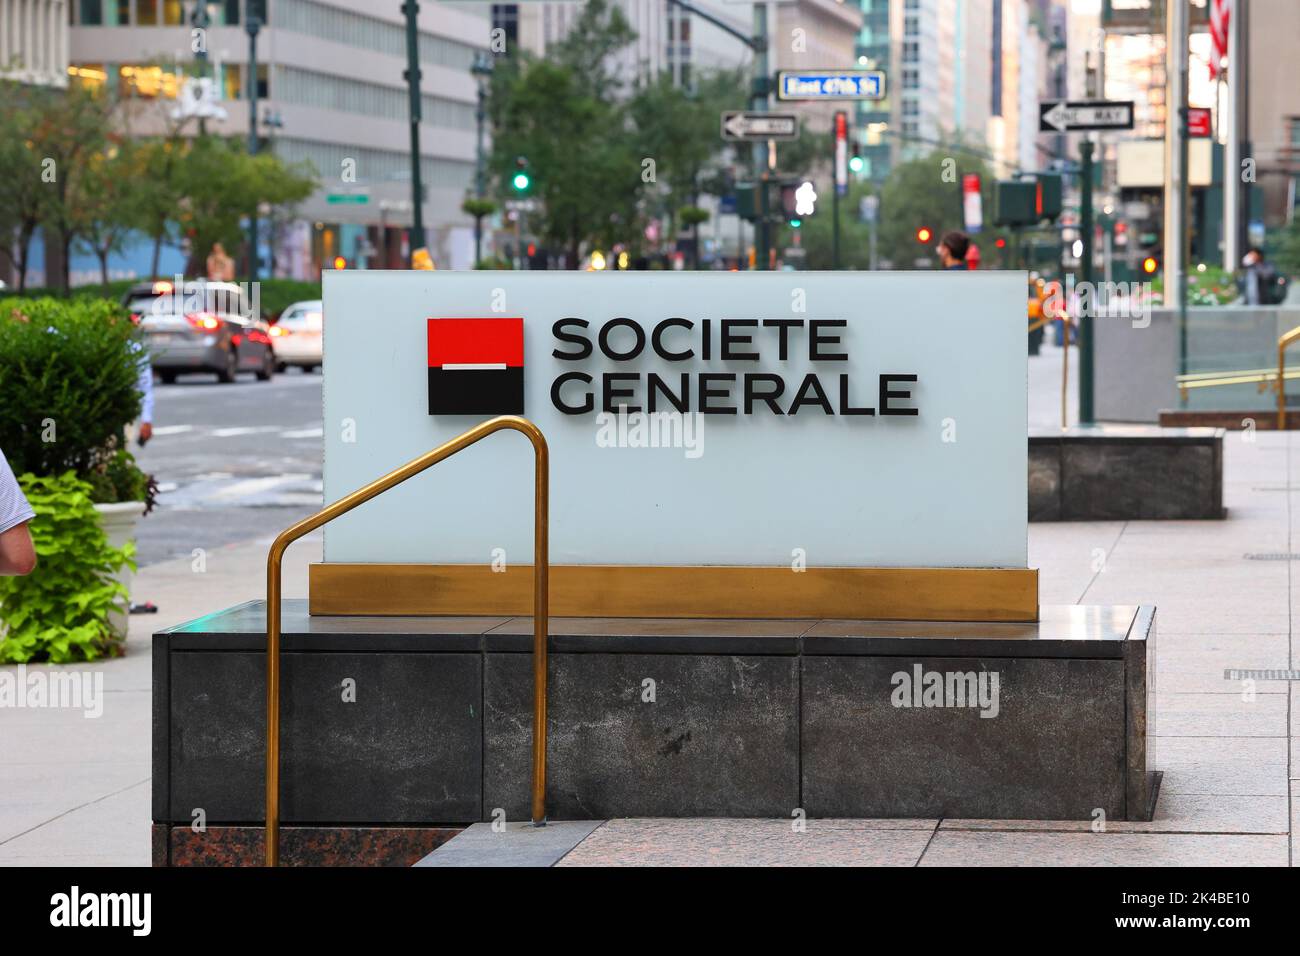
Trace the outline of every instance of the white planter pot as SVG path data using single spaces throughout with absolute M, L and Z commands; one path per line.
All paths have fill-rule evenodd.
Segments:
M 111 547 L 119 549 L 134 537 L 135 527 L 144 513 L 145 503 L 140 501 L 128 502 L 96 504 L 95 509 L 99 515 L 101 525 Z M 110 614 L 110 626 L 115 634 L 122 638 L 126 637 L 129 623 L 127 615 L 120 611 L 115 611 Z M 129 594 L 133 572 L 127 567 L 123 567 L 115 575 L 115 579 L 126 587 Z

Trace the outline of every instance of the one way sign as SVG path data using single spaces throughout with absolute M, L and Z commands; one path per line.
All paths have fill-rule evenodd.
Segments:
M 723 140 L 732 141 L 776 140 L 793 140 L 798 138 L 799 133 L 798 118 L 796 114 L 784 113 L 729 111 L 721 113 L 721 136 Z
M 1134 101 L 1049 101 L 1040 103 L 1040 132 L 1061 132 L 1095 130 L 1128 130 L 1134 127 Z

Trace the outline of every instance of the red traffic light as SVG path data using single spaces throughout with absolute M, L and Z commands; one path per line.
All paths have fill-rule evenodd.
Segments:
M 930 242 L 933 237 L 933 233 L 931 229 L 927 227 L 920 227 L 916 233 L 916 238 L 918 242 L 924 244 Z
M 996 248 L 1001 249 L 1006 247 L 1006 240 L 1002 238 L 997 238 L 995 241 Z

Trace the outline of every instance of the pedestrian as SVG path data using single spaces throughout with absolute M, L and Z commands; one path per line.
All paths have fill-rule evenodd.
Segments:
M 966 257 L 970 244 L 969 238 L 964 234 L 958 231 L 950 231 L 943 236 L 936 250 L 945 271 L 968 271 Z
M 138 354 L 138 372 L 137 387 L 141 394 L 141 411 L 138 421 L 127 427 L 127 444 L 133 435 L 142 449 L 152 437 L 152 422 L 154 407 L 154 379 L 151 361 L 143 346 L 138 343 L 133 343 L 133 350 Z
M 1263 250 L 1252 245 L 1242 259 L 1243 270 L 1238 280 L 1238 284 L 1243 303 L 1247 305 L 1277 305 L 1285 300 L 1287 291 L 1286 280 L 1279 276 L 1273 265 L 1265 260 Z
M 206 264 L 207 277 L 209 281 L 233 281 L 235 276 L 235 268 L 233 259 L 225 252 L 223 245 L 219 242 L 215 242 L 207 259 Z
M 1 449 L 0 452 L 0 575 L 9 576 L 29 574 L 35 569 L 37 559 L 28 523 L 36 516 L 16 480 Z

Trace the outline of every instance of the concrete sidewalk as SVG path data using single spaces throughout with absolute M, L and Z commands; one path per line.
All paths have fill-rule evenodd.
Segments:
M 93 719 L 74 709 L 0 709 L 0 765 L 4 768 L 0 799 L 0 865 L 150 865 L 151 812 L 151 633 L 247 599 L 265 596 L 265 557 L 273 536 L 187 558 L 147 566 L 136 576 L 132 589 L 135 601 L 152 601 L 160 608 L 157 614 L 131 616 L 125 657 L 91 664 L 39 669 L 103 674 L 103 714 Z M 306 595 L 306 567 L 321 557 L 321 538 L 316 533 L 291 546 L 284 565 L 285 597 Z

